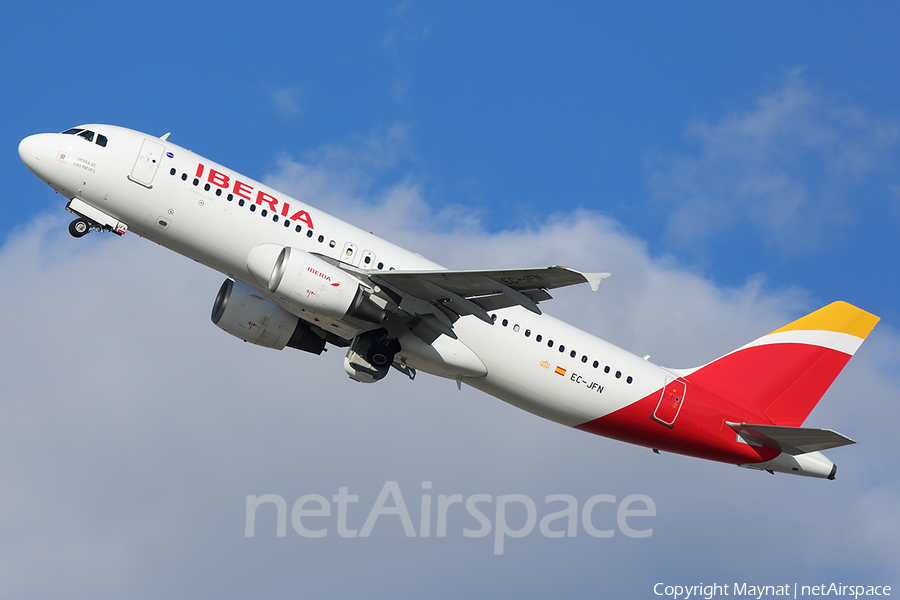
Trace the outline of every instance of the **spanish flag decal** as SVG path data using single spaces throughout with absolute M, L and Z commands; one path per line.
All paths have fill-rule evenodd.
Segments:
M 566 369 L 563 368 L 559 366 L 557 366 L 555 370 L 555 373 L 559 375 L 564 376 L 566 373 Z

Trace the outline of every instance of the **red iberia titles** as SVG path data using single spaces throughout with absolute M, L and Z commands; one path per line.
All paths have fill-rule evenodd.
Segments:
M 269 210 L 293 221 L 298 221 L 305 224 L 309 229 L 314 229 L 313 221 L 309 213 L 303 209 L 292 212 L 289 204 L 262 190 L 254 190 L 254 187 L 242 181 L 211 168 L 207 172 L 206 182 L 224 190 L 230 190 L 234 195 L 262 206 L 267 205 Z M 206 167 L 201 163 L 197 165 L 196 175 L 198 179 L 202 178 Z
M 327 275 L 311 267 L 307 267 L 307 271 L 323 279 L 330 282 L 331 278 Z

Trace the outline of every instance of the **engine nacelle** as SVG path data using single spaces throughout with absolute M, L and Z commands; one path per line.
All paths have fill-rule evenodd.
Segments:
M 248 270 L 261 284 L 265 285 L 277 300 L 292 308 L 320 317 L 338 319 L 349 317 L 376 324 L 380 323 L 385 315 L 384 310 L 371 301 L 369 294 L 358 279 L 322 260 L 300 249 L 272 244 L 262 244 L 253 249 L 248 258 Z
M 270 301 L 246 284 L 228 279 L 222 285 L 214 303 L 211 316 L 213 323 L 228 333 L 248 342 L 261 346 L 281 350 L 286 346 L 320 355 L 325 346 L 325 340 L 313 332 L 309 324 Z

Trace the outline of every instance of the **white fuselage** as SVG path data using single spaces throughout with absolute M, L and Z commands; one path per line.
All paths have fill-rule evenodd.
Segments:
M 545 290 L 586 281 L 596 288 L 605 273 L 583 273 L 564 268 L 449 271 L 439 265 L 168 141 L 124 128 L 90 124 L 59 134 L 33 134 L 20 142 L 20 158 L 36 176 L 70 200 L 67 208 L 78 216 L 68 230 L 78 238 L 94 228 L 123 234 L 129 230 L 229 276 L 213 303 L 213 323 L 234 336 L 268 348 L 292 347 L 317 354 L 329 343 L 348 347 L 343 369 L 354 380 L 373 384 L 394 368 L 414 377 L 414 369 L 463 382 L 523 409 L 565 425 L 647 447 L 771 471 L 833 479 L 837 467 L 817 451 L 853 442 L 831 431 L 799 427 L 879 318 L 847 303 L 835 302 L 699 368 L 667 370 L 541 312 L 534 303 L 550 298 Z
M 76 198 L 126 224 L 129 230 L 270 295 L 247 270 L 248 255 L 257 245 L 268 243 L 292 247 L 338 259 L 361 269 L 440 270 L 441 266 L 291 197 L 170 142 L 128 129 L 103 125 L 85 125 L 110 140 L 105 148 L 75 135 L 41 134 L 25 139 L 19 149 L 27 166 L 49 185 L 67 198 Z M 435 345 L 452 354 L 460 343 L 483 363 L 485 373 L 474 377 L 471 369 L 456 368 L 405 346 L 398 355 L 404 363 L 422 370 L 464 382 L 530 412 L 573 427 L 611 413 L 663 387 L 670 372 L 546 314 L 538 315 L 517 306 L 491 312 L 496 316 L 494 326 L 468 315 L 453 324 L 458 341 L 442 336 Z M 349 323 L 328 323 L 332 330 L 348 339 L 363 330 Z

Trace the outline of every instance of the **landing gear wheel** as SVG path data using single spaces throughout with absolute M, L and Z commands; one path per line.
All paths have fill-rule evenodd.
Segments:
M 387 368 L 392 364 L 395 355 L 401 348 L 399 342 L 395 339 L 391 339 L 386 332 L 374 339 L 366 354 L 366 358 L 368 362 L 377 368 Z
M 82 237 L 91 231 L 90 223 L 86 220 L 82 218 L 79 218 L 72 221 L 69 225 L 69 232 L 73 237 L 78 238 Z
M 393 362 L 393 354 L 385 350 L 379 349 L 370 353 L 371 358 L 370 361 L 372 365 L 379 368 L 387 366 Z

